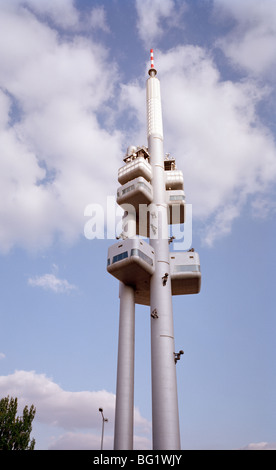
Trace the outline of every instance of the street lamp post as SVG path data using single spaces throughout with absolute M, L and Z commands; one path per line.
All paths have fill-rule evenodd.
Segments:
M 103 450 L 103 445 L 104 429 L 104 422 L 108 422 L 108 419 L 104 417 L 103 413 L 103 409 L 101 408 L 99 408 L 99 412 L 101 413 L 102 417 L 102 428 L 101 443 L 101 450 Z

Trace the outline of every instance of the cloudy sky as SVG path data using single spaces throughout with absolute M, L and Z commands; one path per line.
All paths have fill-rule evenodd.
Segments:
M 37 410 L 33 430 L 37 449 L 96 449 L 100 448 L 101 416 L 98 410 L 101 406 L 107 419 L 104 444 L 106 450 L 113 445 L 119 299 L 117 281 L 106 272 L 107 247 L 114 242 L 116 233 L 105 229 L 97 239 L 87 239 L 85 229 L 93 204 L 101 207 L 105 218 L 118 186 L 117 174 L 128 145 L 146 145 L 145 85 L 151 48 L 155 49 L 155 63 L 161 84 L 165 151 L 176 157 L 177 167 L 183 171 L 186 200 L 192 207 L 193 220 L 192 245 L 201 255 L 202 289 L 200 295 L 173 298 L 176 348 L 185 352 L 177 366 L 182 449 L 276 449 L 275 406 L 275 294 L 276 136 L 276 2 L 272 0 L 34 0 L 0 0 L 0 271 L 1 275 L 0 396 L 17 396 L 21 407 L 34 404 Z M 151 449 L 150 325 L 148 308 L 139 306 L 136 311 L 135 416 L 135 448 Z M 119 221 L 119 212 L 115 212 L 114 227 Z M 180 249 L 175 241 L 171 249 Z

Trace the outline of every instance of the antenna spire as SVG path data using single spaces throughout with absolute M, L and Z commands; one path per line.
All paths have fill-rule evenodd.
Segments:
M 150 50 L 151 63 L 151 67 L 148 72 L 151 77 L 154 77 L 157 73 L 156 69 L 154 67 L 154 62 L 153 49 Z

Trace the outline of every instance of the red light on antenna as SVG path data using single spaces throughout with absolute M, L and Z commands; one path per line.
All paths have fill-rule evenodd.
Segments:
M 151 68 L 154 68 L 154 60 L 153 53 L 153 49 L 150 50 L 151 56 Z

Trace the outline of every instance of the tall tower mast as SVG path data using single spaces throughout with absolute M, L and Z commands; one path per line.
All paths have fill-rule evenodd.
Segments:
M 181 352 L 175 354 L 172 300 L 172 295 L 194 294 L 200 292 L 201 278 L 199 256 L 193 249 L 188 251 L 169 251 L 169 225 L 185 223 L 185 198 L 182 172 L 176 169 L 175 160 L 164 156 L 162 115 L 160 85 L 154 65 L 153 50 L 151 50 L 151 65 L 146 86 L 147 98 L 147 133 L 148 147 L 129 146 L 124 159 L 124 164 L 118 171 L 118 179 L 120 186 L 117 192 L 117 203 L 124 209 L 123 230 L 119 241 L 108 248 L 107 270 L 120 281 L 120 310 L 114 444 L 116 450 L 131 450 L 133 445 L 134 373 L 135 312 L 135 303 L 150 306 L 151 338 L 152 400 L 152 417 L 153 449 L 180 449 L 180 439 L 176 371 L 175 366 Z
M 150 303 L 151 311 L 155 311 L 159 318 L 151 317 L 151 355 L 152 377 L 152 415 L 153 449 L 180 449 L 179 417 L 177 392 L 176 371 L 174 356 L 174 338 L 171 282 L 169 282 L 170 272 L 170 265 L 168 235 L 168 220 L 166 196 L 164 161 L 162 115 L 160 85 L 153 61 L 153 53 L 151 49 L 151 66 L 147 83 L 147 130 L 148 146 L 152 170 L 152 176 L 153 198 L 152 209 L 150 213 L 151 227 L 150 245 L 155 249 L 155 269 L 150 282 Z

